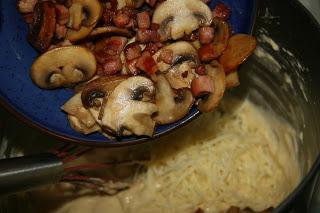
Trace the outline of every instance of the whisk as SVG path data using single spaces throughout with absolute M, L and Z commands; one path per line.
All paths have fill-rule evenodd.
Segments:
M 63 144 L 45 153 L 35 155 L 12 158 L 0 160 L 0 195 L 6 195 L 21 191 L 29 190 L 41 186 L 61 182 L 71 182 L 86 186 L 100 193 L 106 193 L 105 188 L 106 179 L 102 177 L 97 177 L 85 175 L 85 171 L 94 170 L 105 169 L 115 165 L 131 165 L 139 163 L 135 161 L 124 161 L 96 163 L 92 163 L 68 166 L 68 164 L 93 149 L 94 148 L 80 146 L 69 144 Z

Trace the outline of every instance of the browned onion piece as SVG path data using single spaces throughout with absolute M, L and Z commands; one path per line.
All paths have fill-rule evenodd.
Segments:
M 239 34 L 232 36 L 229 41 L 227 48 L 221 56 L 219 60 L 219 61 L 223 66 L 226 73 L 228 73 L 235 69 L 249 56 L 250 56 L 256 47 L 256 39 L 253 37 L 249 35 L 243 34 Z

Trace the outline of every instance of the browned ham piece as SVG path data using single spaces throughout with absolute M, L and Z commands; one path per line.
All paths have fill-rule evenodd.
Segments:
M 35 5 L 33 19 L 31 24 L 30 27 L 30 31 L 28 37 L 28 38 L 30 42 L 38 51 L 42 52 L 46 51 L 49 47 L 51 43 L 51 41 L 55 33 L 56 23 L 56 14 L 55 7 L 53 3 L 49 1 L 40 1 Z

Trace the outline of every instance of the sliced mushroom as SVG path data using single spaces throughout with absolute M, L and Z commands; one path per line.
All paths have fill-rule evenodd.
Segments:
M 101 130 L 101 128 L 96 124 L 91 127 L 88 127 L 81 122 L 77 117 L 70 115 L 68 115 L 68 119 L 71 127 L 78 132 L 87 135 Z
M 81 97 L 82 103 L 85 108 L 98 107 L 102 106 L 102 102 L 98 99 L 102 99 L 110 95 L 117 86 L 123 81 L 127 79 L 127 77 L 125 76 L 109 75 L 111 76 L 103 76 L 94 80 L 93 80 L 84 86 Z
M 75 42 L 79 40 L 83 39 L 92 32 L 92 31 L 94 27 L 94 25 L 92 26 L 86 27 L 82 26 L 77 32 L 77 30 L 69 29 L 67 30 L 66 39 L 72 42 Z
M 238 73 L 239 72 L 235 71 L 230 73 L 226 76 L 226 88 L 228 88 L 228 89 L 236 87 L 240 85 L 240 81 L 239 78 Z
M 30 31 L 28 37 L 29 42 L 39 51 L 42 52 L 46 51 L 49 47 L 50 45 L 55 32 L 56 22 L 56 16 L 55 7 L 53 3 L 49 1 L 38 1 L 35 6 L 33 16 L 32 22 L 30 26 Z
M 70 115 L 71 115 L 79 119 L 85 126 L 90 127 L 94 126 L 95 122 L 96 123 L 94 119 L 91 115 L 89 111 L 85 109 L 82 103 L 81 98 L 81 93 L 82 92 L 78 93 L 68 100 L 61 108 L 64 111 Z
M 156 105 L 152 103 L 154 96 L 155 92 L 155 88 L 152 81 L 147 78 L 140 76 L 131 77 L 124 81 L 120 83 L 109 97 L 103 114 L 102 123 L 103 128 L 111 131 L 118 136 L 128 135 L 130 133 L 140 136 L 152 136 L 154 131 L 155 123 L 151 117 L 158 109 Z
M 69 13 L 70 15 L 69 20 L 67 26 L 75 30 L 79 30 L 81 26 L 83 18 L 83 7 L 81 3 L 79 2 L 75 2 L 77 3 L 73 3 L 69 9 Z
M 31 77 L 35 84 L 44 89 L 52 89 L 60 87 L 69 87 L 74 85 L 80 82 L 86 81 L 92 78 L 96 71 L 96 61 L 95 57 L 91 51 L 83 47 L 79 46 L 70 46 L 66 47 L 62 47 L 53 49 L 43 54 L 36 59 L 31 68 Z
M 194 77 L 193 71 L 199 64 L 199 58 L 196 49 L 190 43 L 183 41 L 179 41 L 164 47 L 160 50 L 153 56 L 156 61 L 158 61 L 157 65 L 160 72 L 167 73 L 165 74 L 172 88 L 177 89 L 185 88 L 189 88 L 192 81 Z M 159 61 L 159 56 L 161 55 L 161 51 L 168 51 L 166 50 L 172 51 L 173 59 L 171 64 L 168 64 L 162 61 Z
M 76 22 L 80 22 L 82 26 L 90 26 L 95 25 L 98 21 L 102 14 L 102 8 L 100 2 L 97 0 L 73 0 L 72 4 L 70 8 L 70 17 L 69 21 L 72 23 Z M 72 8 L 76 8 L 73 11 Z M 77 13 L 81 13 L 80 15 Z
M 81 93 L 78 93 L 75 95 L 64 104 L 64 105 L 60 108 L 68 114 L 68 117 L 71 127 L 77 131 L 84 134 L 89 134 L 97 131 L 100 129 L 95 120 L 87 109 L 86 110 L 82 104 L 81 97 Z
M 96 25 L 102 14 L 102 7 L 99 1 L 97 0 L 73 0 L 73 2 L 69 10 L 70 12 L 70 16 L 68 25 L 70 28 L 67 32 L 66 38 L 71 41 L 73 42 L 82 39 L 88 35 L 90 34 L 90 33 Z
M 116 27 L 112 26 L 108 26 L 104 27 L 100 27 L 93 29 L 89 35 L 88 34 L 87 39 L 94 39 L 102 37 L 119 36 L 124 36 L 129 38 L 133 37 L 133 32 L 126 29 Z
M 187 89 L 180 90 L 176 95 L 170 85 L 166 78 L 162 75 L 158 75 L 156 86 L 156 104 L 159 110 L 157 116 L 154 117 L 154 119 L 157 123 L 162 125 L 172 123 L 184 117 L 189 111 L 192 105 L 193 105 L 194 99 L 191 92 Z
M 215 31 L 215 36 L 213 42 L 215 53 L 215 54 L 217 57 L 221 55 L 222 53 L 227 47 L 231 32 L 230 33 L 230 28 L 227 22 L 224 21 L 219 19 L 215 19 L 213 20 Z
M 206 65 L 207 74 L 212 78 L 213 82 L 214 92 L 201 99 L 200 100 L 197 106 L 198 109 L 202 112 L 209 112 L 213 110 L 220 102 L 224 94 L 226 87 L 226 80 L 225 73 L 221 64 L 220 65 L 217 61 L 213 61 L 210 65 Z
M 210 26 L 212 19 L 212 13 L 210 9 L 203 1 L 199 0 L 167 0 L 160 4 L 156 9 L 153 16 L 152 22 L 160 25 L 158 32 L 160 35 L 160 39 L 163 41 L 170 39 L 170 38 L 175 40 L 181 38 L 186 34 L 190 34 L 201 26 Z

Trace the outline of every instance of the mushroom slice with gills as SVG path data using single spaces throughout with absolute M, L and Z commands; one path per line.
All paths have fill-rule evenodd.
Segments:
M 155 125 L 155 121 L 151 118 L 153 114 L 157 112 L 158 108 L 152 101 L 154 98 L 155 92 L 155 88 L 153 82 L 149 79 L 145 77 L 139 76 L 134 76 L 136 77 L 131 77 L 124 81 L 119 84 L 114 90 L 108 98 L 101 123 L 103 129 L 107 129 L 112 132 L 118 136 L 129 135 L 127 134 L 131 133 L 138 136 L 152 136 L 154 131 Z
M 49 1 L 38 1 L 35 6 L 31 25 L 30 26 L 30 30 L 28 35 L 28 39 L 32 46 L 36 48 L 38 51 L 42 52 L 46 51 L 49 47 L 50 45 L 55 32 L 56 22 L 56 16 L 55 7 L 53 3 Z
M 215 34 L 213 42 L 215 54 L 218 58 L 227 47 L 229 40 L 231 32 L 228 23 L 222 20 L 218 19 L 214 19 L 213 21 L 215 30 Z
M 82 39 L 89 35 L 96 25 L 102 14 L 102 7 L 99 1 L 97 0 L 73 0 L 72 4 L 69 10 L 70 10 L 70 17 L 69 22 L 68 24 L 69 28 L 67 32 L 66 39 L 70 40 L 72 42 Z M 81 24 L 79 27 L 79 23 Z
M 158 107 L 158 114 L 153 118 L 157 123 L 163 125 L 172 123 L 177 121 L 185 116 L 189 111 L 194 102 L 194 99 L 191 92 L 187 89 L 183 89 L 178 91 L 177 96 L 174 92 L 166 78 L 162 75 L 157 75 L 156 91 L 157 89 L 156 96 L 156 104 Z
M 67 24 L 68 27 L 75 30 L 79 30 L 81 26 L 83 18 L 83 7 L 81 3 L 77 2 L 75 3 L 73 3 L 69 9 L 69 13 L 70 15 L 69 20 Z
M 229 73 L 236 69 L 244 61 L 250 56 L 255 49 L 257 43 L 255 38 L 249 35 L 243 34 L 238 34 L 233 36 L 232 36 L 229 41 L 228 46 L 219 59 L 219 61 L 223 66 L 226 73 Z
M 82 26 L 77 32 L 77 30 L 69 29 L 67 30 L 66 39 L 72 42 L 75 42 L 79 40 L 83 39 L 91 33 L 94 27 L 94 25 L 92 26 L 86 27 Z
M 68 27 L 78 30 L 80 28 L 77 28 L 79 24 L 86 27 L 91 26 L 96 24 L 100 18 L 102 14 L 102 8 L 100 2 L 97 0 L 73 0 L 72 3 L 71 7 L 69 8 L 70 16 L 69 20 Z M 76 26 L 76 28 L 73 28 L 73 26 Z
M 108 26 L 104 27 L 99 27 L 92 30 L 90 34 L 85 38 L 89 40 L 105 37 L 116 36 L 122 36 L 130 38 L 134 36 L 133 32 L 127 29 L 120 28 L 112 26 Z
M 160 72 L 164 73 L 170 84 L 172 88 L 177 89 L 185 88 L 189 88 L 192 81 L 194 77 L 193 71 L 199 64 L 199 58 L 196 49 L 190 43 L 183 41 L 179 41 L 164 47 L 160 50 L 153 56 L 156 61 L 158 61 L 157 66 Z M 172 52 L 172 63 L 168 64 L 161 60 L 161 51 L 168 51 Z
M 31 77 L 35 84 L 41 88 L 46 89 L 53 89 L 61 87 L 69 87 L 73 86 L 78 83 L 90 80 L 96 72 L 97 63 L 94 55 L 89 49 L 79 46 L 67 46 L 53 49 L 41 55 L 36 59 L 31 68 Z
M 61 108 L 64 111 L 68 114 L 68 118 L 71 126 L 72 126 L 72 128 L 81 133 L 85 134 L 89 134 L 97 131 L 100 129 L 95 120 L 87 109 L 85 109 L 82 103 L 81 98 L 81 93 L 78 93 L 75 95 L 66 102 Z
M 102 100 L 100 99 L 108 98 L 108 97 L 119 84 L 123 81 L 127 79 L 127 77 L 125 76 L 115 75 L 112 75 L 108 76 L 103 76 L 93 80 L 86 84 L 82 91 L 81 98 L 83 106 L 88 109 L 89 108 L 95 107 L 100 108 L 102 105 Z
M 210 9 L 203 1 L 199 0 L 167 0 L 162 3 L 158 6 L 154 12 L 152 20 L 153 23 L 159 24 L 159 28 L 158 32 L 160 36 L 160 41 L 165 41 L 171 38 L 171 39 L 176 40 L 182 37 L 186 34 L 191 34 L 195 30 L 202 26 L 210 26 L 212 19 L 212 13 Z
M 213 93 L 207 95 L 199 100 L 197 107 L 201 112 L 208 112 L 212 111 L 215 107 L 217 107 L 221 100 L 224 94 L 226 87 L 226 78 L 225 73 L 221 64 L 220 65 L 217 61 L 213 61 L 210 65 L 206 65 L 206 67 L 207 75 L 211 77 L 212 78 L 213 86 Z

